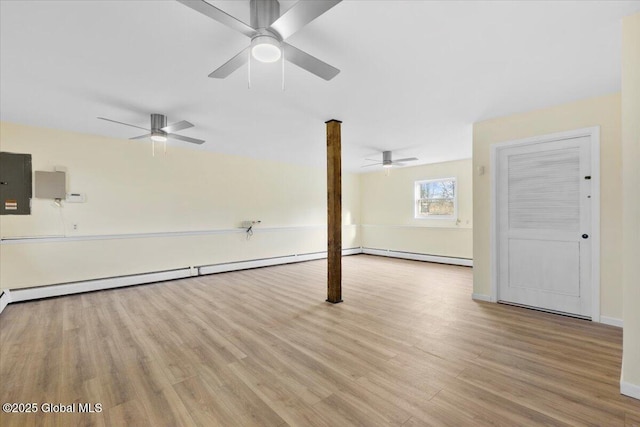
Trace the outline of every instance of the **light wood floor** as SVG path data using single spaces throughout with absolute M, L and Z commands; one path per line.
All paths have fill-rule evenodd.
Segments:
M 101 403 L 104 411 L 96 414 L 1 414 L 2 427 L 39 425 L 188 426 L 296 426 L 549 425 L 640 426 L 640 401 L 620 395 L 621 329 L 514 307 L 471 301 L 472 269 L 360 255 L 343 258 L 343 304 L 326 304 L 326 262 L 319 261 L 222 274 L 10 305 L 0 316 L 0 402 Z

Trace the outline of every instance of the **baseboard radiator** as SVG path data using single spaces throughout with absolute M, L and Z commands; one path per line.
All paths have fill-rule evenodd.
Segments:
M 327 257 L 327 252 L 315 252 L 317 253 L 298 254 L 286 256 L 201 266 L 189 267 L 164 271 L 131 275 L 112 277 L 107 278 L 26 288 L 4 289 L 0 297 L 0 314 L 8 304 L 13 303 L 39 299 L 129 286 L 187 278 L 196 276 L 278 265 L 322 259 Z M 342 249 L 343 256 L 363 253 L 359 246 L 358 248 Z
M 155 272 L 59 284 L 36 287 L 11 289 L 4 289 L 0 295 L 0 314 L 8 304 L 13 303 L 52 297 L 144 284 L 187 278 L 197 276 L 294 263 L 327 258 L 327 252 L 319 252 L 260 259 L 191 267 Z M 468 259 L 446 257 L 414 253 L 357 247 L 342 250 L 343 256 L 361 254 L 367 254 L 422 261 L 467 266 L 472 266 L 472 260 Z

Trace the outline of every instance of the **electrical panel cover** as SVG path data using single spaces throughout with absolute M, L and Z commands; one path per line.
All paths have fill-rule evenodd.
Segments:
M 32 183 L 32 159 L 30 154 L 23 154 L 4 152 L 0 152 L 0 215 L 29 215 L 31 211 Z

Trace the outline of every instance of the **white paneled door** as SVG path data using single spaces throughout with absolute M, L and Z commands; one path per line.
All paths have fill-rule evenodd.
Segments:
M 592 187 L 591 136 L 582 136 L 501 147 L 496 153 L 496 223 L 498 300 L 585 317 L 592 317 L 592 240 Z

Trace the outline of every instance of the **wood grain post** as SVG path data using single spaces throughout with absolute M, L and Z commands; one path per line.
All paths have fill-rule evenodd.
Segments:
M 341 265 L 342 249 L 341 234 L 342 228 L 341 211 L 342 211 L 341 196 L 341 121 L 332 119 L 326 122 L 327 142 L 327 196 L 328 216 L 327 220 L 328 232 L 328 292 L 327 301 L 333 303 L 338 303 L 342 302 L 341 282 Z

